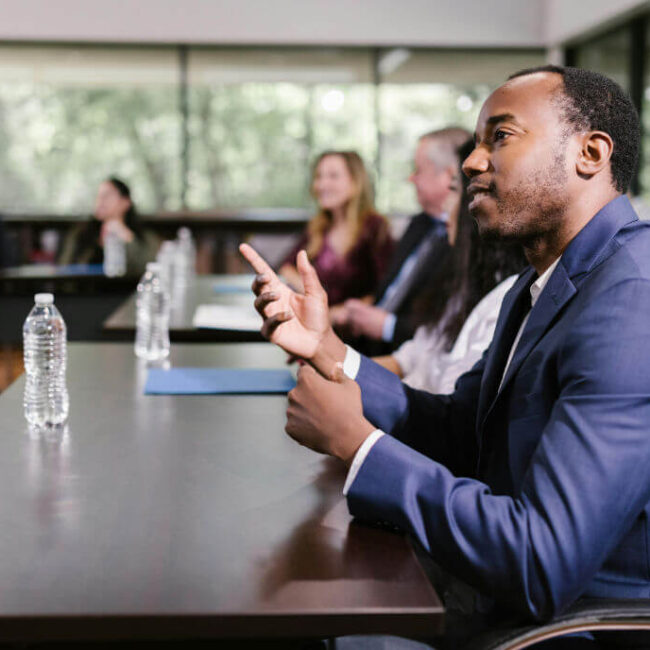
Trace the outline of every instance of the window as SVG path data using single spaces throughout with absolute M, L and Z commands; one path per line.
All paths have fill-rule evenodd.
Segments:
M 511 74 L 521 69 L 540 65 L 544 62 L 541 52 L 442 50 L 411 50 L 398 48 L 381 52 L 378 63 L 381 84 L 379 88 L 379 108 L 381 141 L 380 164 L 379 205 L 389 213 L 413 213 L 419 210 L 414 192 L 406 181 L 413 168 L 413 154 L 418 137 L 429 131 L 449 126 L 461 126 L 473 133 L 481 106 L 491 90 L 501 84 Z
M 85 214 L 91 211 L 97 184 L 111 173 L 122 177 L 130 185 L 140 212 L 149 213 L 163 210 L 268 207 L 310 207 L 310 166 L 316 156 L 325 149 L 355 149 L 363 156 L 374 182 L 379 210 L 392 214 L 416 211 L 414 193 L 407 182 L 417 137 L 427 131 L 455 123 L 473 130 L 478 111 L 487 94 L 513 70 L 543 63 L 543 51 L 455 50 L 343 48 L 168 47 L 19 45 L 0 45 L 0 212 L 43 214 Z
M 326 50 L 256 49 L 192 49 L 189 60 L 190 102 L 190 156 L 189 203 L 191 207 L 302 207 L 309 203 L 310 162 L 324 149 L 356 149 L 372 166 L 375 145 L 374 90 L 372 83 L 372 61 L 368 51 L 330 49 Z
M 173 49 L 66 47 L 30 47 L 13 45 L 0 47 L 0 211 L 25 213 L 90 213 L 99 181 L 114 173 L 129 182 L 139 209 L 146 212 L 179 208 L 180 168 L 179 163 L 180 135 L 177 56 Z

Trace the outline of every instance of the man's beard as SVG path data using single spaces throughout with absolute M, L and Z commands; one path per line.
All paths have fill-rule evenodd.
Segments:
M 560 229 L 563 224 L 568 205 L 566 194 L 567 176 L 565 170 L 565 154 L 563 146 L 549 167 L 535 175 L 525 186 L 521 185 L 504 193 L 500 192 L 496 186 L 491 186 L 491 192 L 496 204 L 498 213 L 497 222 L 494 226 L 481 226 L 481 221 L 477 220 L 480 236 L 485 239 L 521 244 L 526 248 L 534 248 L 537 242 Z

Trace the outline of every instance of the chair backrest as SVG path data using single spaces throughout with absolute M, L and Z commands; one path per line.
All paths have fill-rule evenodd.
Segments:
M 540 643 L 572 634 L 588 632 L 594 634 L 599 641 L 599 647 L 607 647 L 610 642 L 621 648 L 628 647 L 637 650 L 650 650 L 650 599 L 612 600 L 589 599 L 580 601 L 559 616 L 543 625 L 495 631 L 489 635 L 473 640 L 465 650 L 523 650 L 534 647 Z

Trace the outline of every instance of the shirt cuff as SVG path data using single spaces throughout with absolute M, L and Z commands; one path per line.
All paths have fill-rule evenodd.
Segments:
M 382 333 L 382 340 L 386 342 L 391 342 L 393 339 L 396 322 L 397 318 L 395 314 L 388 312 L 383 324 Z
M 355 455 L 349 470 L 347 476 L 343 489 L 343 495 L 346 497 L 366 457 L 376 442 L 384 435 L 383 431 L 376 429 L 368 436 L 359 448 Z
M 361 358 L 360 354 L 350 346 L 346 345 L 346 355 L 343 364 L 343 373 L 350 379 L 355 380 L 360 368 Z

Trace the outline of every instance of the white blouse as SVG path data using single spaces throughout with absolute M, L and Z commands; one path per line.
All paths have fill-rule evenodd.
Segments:
M 500 283 L 475 306 L 465 322 L 451 350 L 445 351 L 445 342 L 441 334 L 442 326 L 431 328 L 425 325 L 419 327 L 416 331 L 414 338 L 404 343 L 393 354 L 404 374 L 403 381 L 414 388 L 440 394 L 448 394 L 453 392 L 455 383 L 459 376 L 471 368 L 480 358 L 491 342 L 503 298 L 516 281 L 517 276 L 513 275 Z

